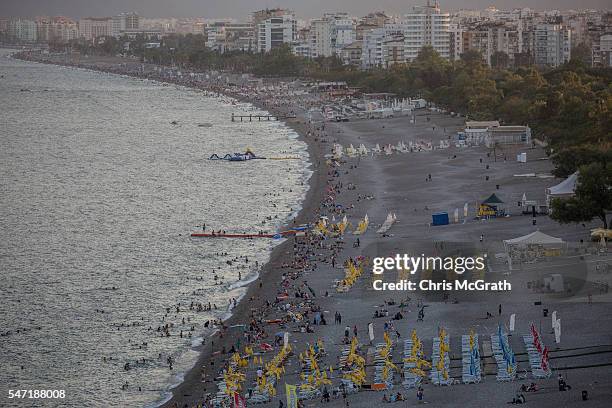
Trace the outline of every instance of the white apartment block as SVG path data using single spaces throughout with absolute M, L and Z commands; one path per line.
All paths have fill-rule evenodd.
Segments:
M 344 14 L 327 14 L 322 18 L 311 21 L 309 46 L 310 50 L 310 56 L 314 58 L 319 57 L 329 57 L 339 53 L 342 48 L 354 42 L 356 37 L 355 23 L 348 15 Z
M 381 28 L 364 31 L 363 36 L 361 55 L 361 64 L 362 68 L 367 69 L 377 67 L 388 67 L 395 64 L 406 62 L 405 51 L 405 38 L 403 34 L 402 26 L 394 23 L 387 23 Z
M 433 5 L 429 4 L 425 6 L 415 6 L 412 13 L 404 15 L 400 23 L 402 27 L 405 40 L 405 57 L 407 61 L 412 61 L 417 57 L 421 49 L 425 46 L 431 46 L 441 57 L 449 59 L 450 55 L 450 35 L 449 31 L 450 19 L 450 14 L 441 12 L 437 2 Z
M 356 39 L 356 26 L 354 21 L 346 15 L 342 16 L 337 16 L 334 20 L 335 43 L 336 53 L 343 48 L 353 43 Z
M 225 26 L 212 26 L 205 29 L 206 37 L 206 41 L 205 45 L 206 47 L 221 53 L 225 52 L 226 35 Z
M 94 41 L 98 38 L 102 37 L 111 36 L 112 34 L 113 20 L 109 17 L 98 18 L 90 17 L 88 18 L 84 18 L 79 21 L 79 32 L 81 37 L 88 41 Z
M 37 42 L 37 26 L 35 21 L 22 19 L 15 19 L 8 22 L 8 33 L 9 37 L 13 38 L 19 41 L 28 42 Z
M 333 23 L 332 21 L 326 18 L 311 20 L 310 35 L 310 43 L 309 47 L 310 51 L 310 55 L 312 58 L 323 57 L 327 57 L 332 56 L 335 50 L 332 43 Z
M 292 14 L 285 14 L 281 16 L 274 16 L 261 21 L 257 26 L 257 46 L 259 52 L 268 52 L 275 48 L 279 47 L 283 44 L 291 44 L 297 39 L 297 22 L 295 18 Z
M 449 26 L 449 58 L 452 60 L 459 60 L 464 51 L 464 47 L 463 38 L 464 28 L 459 24 L 455 23 L 451 23 Z
M 534 53 L 535 65 L 544 66 L 556 67 L 569 61 L 571 56 L 570 52 L 571 48 L 571 30 L 560 24 L 536 24 L 534 32 Z
M 384 66 L 384 59 L 383 44 L 387 35 L 387 32 L 385 28 L 378 28 L 363 32 L 361 63 L 361 67 L 365 69 Z

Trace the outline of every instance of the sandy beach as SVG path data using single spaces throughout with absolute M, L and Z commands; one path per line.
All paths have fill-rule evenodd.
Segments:
M 494 153 L 484 147 L 455 147 L 400 153 L 345 156 L 337 160 L 327 160 L 334 144 L 372 147 L 424 141 L 436 146 L 463 128 L 465 119 L 424 109 L 415 111 L 415 123 L 408 117 L 329 123 L 307 114 L 322 96 L 245 95 L 240 85 L 232 86 L 210 83 L 204 89 L 229 95 L 278 115 L 294 113 L 298 117 L 286 121 L 308 145 L 312 174 L 309 190 L 294 224 L 315 223 L 323 216 L 338 223 L 345 215 L 351 226 L 343 236 L 323 238 L 310 233 L 303 237 L 290 238 L 278 245 L 241 302 L 232 310 L 233 316 L 219 327 L 219 333 L 199 347 L 200 358 L 163 407 L 192 407 L 210 400 L 218 391 L 217 385 L 236 347 L 241 352 L 248 343 L 258 351 L 263 342 L 274 347 L 261 355 L 266 363 L 279 352 L 283 342 L 275 343 L 277 332 L 288 332 L 293 351 L 284 363 L 284 372 L 275 386 L 278 395 L 261 407 L 279 407 L 279 400 L 286 404 L 284 384 L 302 384 L 300 355 L 320 339 L 326 351 L 320 354 L 319 366 L 326 369 L 332 383 L 325 386 L 332 395 L 328 403 L 319 397 L 302 401 L 305 407 L 361 407 L 386 406 L 382 396 L 400 393 L 407 401 L 390 403 L 390 407 L 427 403 L 437 407 L 470 406 L 504 406 L 515 396 L 521 384 L 537 383 L 538 391 L 525 393 L 528 404 L 540 407 L 574 406 L 605 407 L 612 401 L 612 318 L 608 313 L 610 294 L 602 289 L 611 282 L 609 253 L 596 251 L 588 242 L 589 231 L 597 224 L 561 225 L 544 216 L 523 215 L 517 204 L 523 195 L 543 202 L 546 188 L 558 183 L 559 179 L 539 177 L 516 177 L 521 174 L 550 174 L 552 165 L 541 147 L 508 147 Z M 450 338 L 450 377 L 462 380 L 461 337 L 472 331 L 480 337 L 482 376 L 481 383 L 436 386 L 424 377 L 422 402 L 417 400 L 416 389 L 404 389 L 400 373 L 396 373 L 392 390 L 378 391 L 363 389 L 356 393 L 331 392 L 340 386 L 342 350 L 347 346 L 345 337 L 356 337 L 365 363 L 366 383 L 373 383 L 376 344 L 382 342 L 385 330 L 393 343 L 391 359 L 399 368 L 402 364 L 403 341 L 416 329 L 428 360 L 432 353 L 432 340 L 443 326 Z M 452 252 L 486 254 L 489 260 L 484 280 L 491 282 L 506 280 L 512 283 L 513 291 L 460 292 L 456 291 L 381 292 L 373 290 L 373 276 L 368 266 L 347 292 L 336 291 L 335 283 L 345 278 L 344 261 L 401 253 L 438 255 Z M 574 251 L 542 262 L 514 265 L 512 272 L 499 254 L 505 250 L 502 242 L 537 230 L 565 240 Z M 500 322 L 506 331 L 511 313 L 516 315 L 516 328 L 508 340 L 517 357 L 518 379 L 510 382 L 496 382 L 497 369 L 488 338 L 495 333 Z M 550 349 L 551 378 L 532 380 L 523 334 L 528 334 L 531 322 L 537 327 L 543 341 Z M 475 218 L 478 204 L 495 192 L 507 205 L 510 216 L 485 220 Z M 127 73 L 124 59 L 90 59 L 86 61 L 48 61 L 116 73 Z M 532 282 L 554 273 L 563 274 L 573 289 L 561 294 L 551 294 L 535 290 Z M 443 226 L 431 226 L 433 212 L 448 212 L 451 217 L 456 208 L 460 213 L 460 220 Z M 244 373 L 243 394 L 256 386 L 257 366 L 250 358 Z M 563 337 L 557 345 L 549 316 L 554 310 L 563 323 Z M 391 212 L 398 219 L 384 235 L 375 232 Z M 361 236 L 351 233 L 367 213 L 369 228 Z M 572 389 L 562 392 L 558 390 L 557 375 L 562 374 Z M 527 163 L 516 162 L 516 153 L 527 151 Z M 373 323 L 374 342 L 368 336 L 368 323 Z M 581 401 L 581 391 L 588 391 L 589 401 Z M 466 202 L 469 210 L 467 218 L 462 214 Z M 188 79 L 174 82 L 190 86 Z M 341 323 L 332 317 L 340 313 Z M 397 277 L 384 275 L 389 282 Z M 412 281 L 424 277 L 414 274 Z M 347 325 L 351 335 L 345 336 Z

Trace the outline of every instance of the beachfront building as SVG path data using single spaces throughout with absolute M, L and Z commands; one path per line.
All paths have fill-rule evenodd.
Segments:
M 83 38 L 87 41 L 94 42 L 98 38 L 104 37 L 113 35 L 112 34 L 113 21 L 111 17 L 90 17 L 79 20 L 78 24 L 80 37 Z
M 333 35 L 333 24 L 331 20 L 327 18 L 320 19 L 311 20 L 310 35 L 310 41 L 309 48 L 311 57 L 316 58 L 320 56 L 324 57 L 328 57 L 334 54 Z
M 531 129 L 527 126 L 499 126 L 488 129 L 484 141 L 486 146 L 490 148 L 499 145 L 522 145 L 529 146 L 531 143 Z
M 485 22 L 471 25 L 463 30 L 461 44 L 462 52 L 469 50 L 474 50 L 479 52 L 488 65 L 493 65 L 492 57 L 496 54 L 502 53 L 506 55 L 508 64 L 513 65 L 516 55 L 523 53 L 523 31 L 516 25 L 511 23 L 497 22 Z
M 405 38 L 405 57 L 407 61 L 412 61 L 417 57 L 421 49 L 425 46 L 431 46 L 442 58 L 450 58 L 450 14 L 441 12 L 439 4 L 436 0 L 433 5 L 428 1 L 427 5 L 423 6 L 414 6 L 412 13 L 404 15 L 400 23 L 402 27 L 403 34 Z
M 385 69 L 393 65 L 397 64 L 406 63 L 405 50 L 405 37 L 401 34 L 388 35 L 383 42 L 382 46 L 383 52 L 383 62 Z
M 15 40 L 23 42 L 37 42 L 37 26 L 35 21 L 23 19 L 14 19 L 9 21 L 7 25 L 7 29 L 8 37 Z
M 386 37 L 386 32 L 385 28 L 376 28 L 363 33 L 361 60 L 361 67 L 364 69 L 368 69 L 376 67 L 382 67 L 384 63 L 383 50 L 383 43 Z
M 132 32 L 140 30 L 140 18 L 138 14 L 134 12 L 128 12 L 126 13 L 122 13 L 113 17 L 112 18 L 112 36 L 116 37 L 120 37 L 124 31 L 130 31 Z
M 310 26 L 299 30 L 297 36 L 296 40 L 293 44 L 292 49 L 294 54 L 300 56 L 308 58 L 329 57 L 336 55 L 341 57 L 342 49 L 356 41 L 356 29 L 354 20 L 345 13 L 329 13 L 318 19 L 311 20 Z
M 488 148 L 501 145 L 531 145 L 531 129 L 527 126 L 501 126 L 499 121 L 466 121 L 463 133 L 467 142 L 471 144 L 483 144 Z
M 342 48 L 339 53 L 339 56 L 342 61 L 344 65 L 348 65 L 359 66 L 361 62 L 362 52 L 362 45 L 363 47 L 362 41 L 354 41 L 354 42 Z
M 206 47 L 222 53 L 229 51 L 240 51 L 249 52 L 254 50 L 254 43 L 253 28 L 250 23 L 238 23 L 226 21 L 219 21 L 208 25 L 205 29 L 206 37 Z
M 348 45 L 352 44 L 356 39 L 356 26 L 354 20 L 346 14 L 342 14 L 340 15 L 336 14 L 334 21 L 335 47 L 335 52 L 337 53 L 343 48 Z
M 273 9 L 267 9 L 253 12 L 251 16 L 251 21 L 254 32 L 254 44 L 257 52 L 267 52 L 284 44 L 291 44 L 295 42 L 298 34 L 297 23 L 294 13 L 288 9 L 277 8 Z
M 541 66 L 557 67 L 569 61 L 571 54 L 571 30 L 560 24 L 543 23 L 535 25 L 534 36 L 534 59 L 536 65 Z
M 73 20 L 66 17 L 59 16 L 55 17 L 38 17 L 35 19 L 36 31 L 36 41 L 43 43 L 49 43 L 64 44 L 72 40 L 79 38 L 79 33 L 78 24 Z
M 268 52 L 285 44 L 292 44 L 295 40 L 297 36 L 297 22 L 293 14 L 284 14 L 280 16 L 271 17 L 258 23 L 257 28 L 257 50 L 260 52 Z
M 225 40 L 226 36 L 225 31 L 225 27 L 221 25 L 212 25 L 205 28 L 206 38 L 205 46 L 210 49 L 222 53 L 225 51 Z

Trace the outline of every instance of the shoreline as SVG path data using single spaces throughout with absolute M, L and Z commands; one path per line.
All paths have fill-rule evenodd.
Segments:
M 249 306 L 255 306 L 247 301 L 257 294 L 261 302 L 256 307 L 262 306 L 267 300 L 275 297 L 275 288 L 271 285 L 258 288 L 256 283 L 268 279 L 275 280 L 279 278 L 278 271 L 274 271 L 274 266 L 281 264 L 292 257 L 285 252 L 291 249 L 290 237 L 271 249 L 268 262 L 261 266 L 257 277 L 241 286 L 247 288 L 235 307 L 224 313 L 231 313 L 230 317 L 222 322 L 227 327 L 236 324 L 249 322 Z M 151 408 L 175 406 L 176 401 L 182 401 L 181 396 L 192 396 L 192 391 L 202 384 L 201 371 L 197 368 L 204 366 L 214 354 L 221 353 L 206 346 L 211 343 L 218 349 L 231 347 L 232 342 L 227 339 L 220 338 L 220 328 L 216 328 L 209 336 L 201 335 L 207 344 L 190 348 L 200 354 L 191 368 L 185 372 L 177 373 L 171 378 L 176 378 L 178 382 L 169 382 L 169 387 L 165 393 L 172 393 L 167 397 L 163 396 L 145 406 Z M 300 204 L 301 208 L 294 220 L 298 225 L 310 222 L 323 192 L 321 187 L 324 183 L 324 176 L 317 164 L 317 160 L 322 157 L 320 145 L 307 137 L 307 125 L 297 119 L 280 121 L 297 134 L 297 139 L 305 143 L 310 162 L 310 166 L 305 167 L 305 172 L 311 173 L 307 180 L 308 186 L 306 193 Z M 25 58 L 17 53 L 13 53 L 10 57 L 23 61 L 89 70 L 96 72 L 149 80 L 167 84 L 175 85 L 206 92 L 216 93 L 243 103 L 248 103 L 261 110 L 273 114 L 288 113 L 267 105 L 262 101 L 223 91 L 215 87 L 205 88 L 176 81 L 172 81 L 118 72 L 99 66 L 55 62 Z M 292 223 L 288 219 L 282 226 L 288 226 Z M 195 398 L 203 398 L 205 393 L 201 395 Z

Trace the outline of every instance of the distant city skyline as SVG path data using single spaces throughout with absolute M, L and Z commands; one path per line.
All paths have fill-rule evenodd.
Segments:
M 373 2 L 361 0 L 247 0 L 107 0 L 103 2 L 82 0 L 22 0 L 13 2 L 0 2 L 0 17 L 30 17 L 46 15 L 59 15 L 77 18 L 92 16 L 110 16 L 126 11 L 134 11 L 146 18 L 177 17 L 233 18 L 239 20 L 246 20 L 252 11 L 259 9 L 281 7 L 291 9 L 296 12 L 297 17 L 305 19 L 317 17 L 326 12 L 345 11 L 358 16 L 374 11 L 384 11 L 390 14 L 399 14 L 409 10 L 412 6 L 425 4 L 427 0 L 380 0 Z M 522 0 L 441 0 L 440 5 L 443 10 L 472 9 L 484 9 L 490 6 L 494 6 L 500 9 L 509 9 L 527 7 L 537 10 L 554 9 L 562 10 L 579 9 L 603 9 L 610 8 L 609 0 L 540 0 L 536 1 Z

